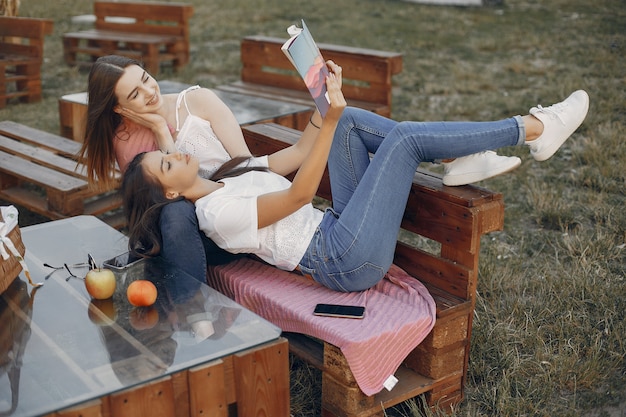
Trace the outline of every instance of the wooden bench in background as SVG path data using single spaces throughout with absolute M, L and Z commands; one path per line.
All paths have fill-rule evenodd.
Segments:
M 304 83 L 280 48 L 286 39 L 262 36 L 249 36 L 242 39 L 240 52 L 242 65 L 241 80 L 232 84 L 218 86 L 217 89 L 245 94 L 255 95 L 312 106 L 311 111 L 301 114 L 296 124 L 291 127 L 301 130 L 305 127 L 313 110 L 314 103 Z M 349 105 L 366 109 L 388 117 L 391 115 L 392 99 L 392 76 L 402 71 L 403 59 L 400 53 L 320 43 L 318 45 L 325 60 L 332 60 L 341 65 L 343 77 L 343 93 Z
M 367 397 L 358 387 L 345 359 L 339 348 L 327 342 L 312 339 L 303 335 L 287 333 L 290 349 L 296 355 L 322 371 L 322 416 L 383 416 L 381 405 L 386 409 L 423 393 L 429 405 L 448 409 L 462 401 L 469 357 L 472 322 L 476 299 L 480 241 L 482 234 L 503 229 L 504 207 L 502 195 L 476 186 L 446 187 L 436 174 L 417 171 L 402 224 L 403 231 L 396 247 L 394 263 L 425 284 L 436 302 L 436 323 L 430 334 L 406 359 L 396 374 L 400 382 L 390 391 L 384 390 L 374 396 Z M 253 155 L 269 154 L 298 140 L 300 132 L 275 124 L 269 123 L 242 127 L 245 138 Z M 317 194 L 324 199 L 331 200 L 329 178 L 325 176 Z M 416 244 L 420 239 L 428 244 Z
M 169 2 L 136 2 L 94 1 L 95 29 L 67 33 L 63 35 L 64 60 L 70 65 L 91 65 L 97 57 L 114 54 L 126 56 L 143 61 L 146 69 L 153 74 L 157 74 L 161 63 L 170 62 L 177 71 L 189 62 L 189 20 L 193 14 L 193 6 L 189 4 Z
M 35 102 L 42 99 L 41 67 L 43 62 L 44 44 L 45 36 L 51 34 L 53 30 L 53 21 L 48 19 L 0 16 L 0 109 L 5 107 L 9 99 L 18 98 L 24 102 Z
M 95 190 L 89 188 L 84 166 L 76 163 L 76 156 L 81 147 L 81 143 L 10 121 L 0 121 L 0 198 L 25 208 L 53 220 L 84 214 L 96 215 L 112 226 L 119 229 L 126 224 L 120 209 L 121 199 L 113 188 L 106 190 Z

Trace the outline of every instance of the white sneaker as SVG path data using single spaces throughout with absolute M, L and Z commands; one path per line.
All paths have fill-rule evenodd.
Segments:
M 508 172 L 518 167 L 521 163 L 521 158 L 513 156 L 513 157 L 502 156 L 493 151 L 482 152 L 455 159 L 448 163 L 443 163 L 444 167 L 443 183 L 447 186 L 455 186 L 464 185 L 476 182 Z
M 568 98 L 561 102 L 545 108 L 539 105 L 530 109 L 529 113 L 537 118 L 543 123 L 544 127 L 543 133 L 535 140 L 526 142 L 530 147 L 530 152 L 536 161 L 544 161 L 550 158 L 582 123 L 586 116 L 589 104 L 589 98 L 587 93 L 583 90 L 578 90 L 571 94 Z

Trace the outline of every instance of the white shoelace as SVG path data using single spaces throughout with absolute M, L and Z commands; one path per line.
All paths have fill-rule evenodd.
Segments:
M 540 112 L 545 113 L 556 118 L 565 126 L 565 122 L 560 115 L 564 112 L 566 107 L 568 106 L 567 103 L 561 102 L 545 108 L 538 104 L 536 108 L 538 110 L 535 112 Z

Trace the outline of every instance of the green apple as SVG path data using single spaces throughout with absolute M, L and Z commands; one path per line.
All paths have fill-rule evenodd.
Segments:
M 116 287 L 116 281 L 115 276 L 111 270 L 104 268 L 97 268 L 89 270 L 84 280 L 87 291 L 94 299 L 105 299 L 109 298 L 114 294 Z

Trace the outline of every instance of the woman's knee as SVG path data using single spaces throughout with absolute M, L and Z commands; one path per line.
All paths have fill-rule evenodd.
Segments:
M 349 106 L 344 109 L 340 118 L 340 125 L 343 122 L 351 124 L 354 124 L 354 121 L 359 119 L 361 116 L 361 112 L 366 112 L 366 110 Z

